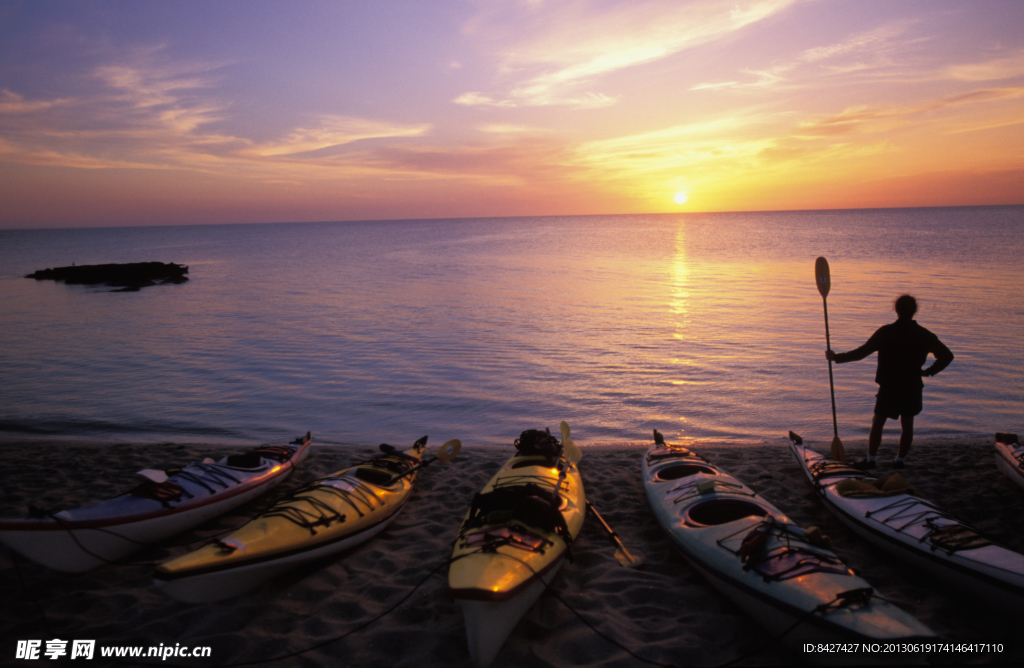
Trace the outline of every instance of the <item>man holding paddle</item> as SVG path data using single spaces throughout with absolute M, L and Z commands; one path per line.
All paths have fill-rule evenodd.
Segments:
M 898 317 L 897 321 L 879 328 L 864 345 L 845 353 L 836 353 L 830 349 L 826 350 L 826 358 L 831 362 L 842 363 L 861 360 L 874 352 L 878 352 L 878 364 L 875 381 L 879 386 L 873 419 L 869 434 L 868 456 L 852 465 L 861 468 L 876 468 L 876 453 L 881 443 L 883 428 L 888 418 L 900 419 L 902 430 L 898 452 L 893 461 L 894 468 L 904 468 L 904 460 L 908 456 L 913 440 L 914 417 L 922 411 L 923 377 L 936 375 L 952 362 L 954 355 L 932 332 L 917 324 L 913 317 L 918 309 L 916 299 L 909 295 L 902 295 L 895 301 L 894 308 Z M 935 362 L 927 368 L 923 368 L 929 354 L 935 356 Z

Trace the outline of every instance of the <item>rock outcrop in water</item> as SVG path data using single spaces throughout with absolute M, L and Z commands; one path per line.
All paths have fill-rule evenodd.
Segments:
M 40 270 L 24 277 L 39 280 L 49 280 L 62 281 L 68 284 L 99 285 L 103 284 L 122 289 L 116 291 L 137 291 L 144 287 L 163 284 L 180 284 L 187 281 L 188 266 L 171 263 L 149 262 L 140 263 L 108 264 L 74 266 Z

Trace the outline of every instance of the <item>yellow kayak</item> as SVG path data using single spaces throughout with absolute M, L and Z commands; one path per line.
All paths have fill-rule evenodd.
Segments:
M 425 435 L 406 451 L 400 453 L 389 446 L 382 446 L 383 454 L 355 466 L 341 470 L 303 486 L 233 533 L 195 551 L 160 565 L 156 570 L 154 582 L 172 597 L 187 602 L 207 602 L 220 600 L 243 593 L 288 570 L 342 551 L 372 538 L 394 520 L 411 495 L 419 467 L 434 460 L 422 461 L 427 439 Z M 457 454 L 460 443 L 453 440 L 445 444 L 437 458 L 446 461 Z
M 516 624 L 552 580 L 582 528 L 586 511 L 585 495 L 575 457 L 566 453 L 578 452 L 569 438 L 567 425 L 563 424 L 563 442 L 559 442 L 547 432 L 528 431 L 516 442 L 519 452 L 506 463 L 475 498 L 458 534 L 449 573 L 449 593 L 459 602 L 464 612 L 469 650 L 474 666 L 483 667 L 491 662 Z M 525 448 L 520 445 L 529 437 L 547 441 L 542 448 Z

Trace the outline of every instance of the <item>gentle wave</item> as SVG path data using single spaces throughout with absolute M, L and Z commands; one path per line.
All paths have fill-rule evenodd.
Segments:
M 929 381 L 917 432 L 924 437 L 1018 429 L 1024 386 L 1018 373 L 1024 303 L 1016 263 L 1024 244 L 1024 207 L 645 216 L 615 216 L 19 231 L 0 231 L 0 434 L 91 437 L 278 441 L 311 429 L 324 443 L 410 442 L 424 433 L 481 445 L 509 444 L 522 430 L 570 421 L 581 444 L 644 441 L 655 426 L 672 439 L 751 443 L 782 438 L 790 428 L 821 439 L 832 435 L 821 299 L 813 282 L 814 258 L 825 254 L 832 264 L 833 286 L 828 302 L 833 348 L 848 351 L 893 317 L 890 302 L 901 292 L 915 293 L 923 304 L 918 320 L 938 334 L 958 357 L 949 370 Z M 152 260 L 189 264 L 189 283 L 126 293 L 21 279 L 35 269 L 72 264 Z M 835 368 L 840 430 L 844 437 L 865 437 L 875 393 L 872 359 Z

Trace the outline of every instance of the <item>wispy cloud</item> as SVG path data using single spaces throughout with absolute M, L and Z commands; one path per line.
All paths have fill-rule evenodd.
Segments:
M 27 100 L 21 95 L 7 89 L 0 89 L 0 115 L 16 115 L 37 113 L 58 106 L 67 105 L 70 101 L 66 99 L 40 100 Z
M 507 185 L 546 184 L 563 180 L 576 168 L 572 164 L 572 151 L 563 142 L 549 138 L 530 138 L 522 137 L 515 140 L 483 144 L 425 145 L 393 145 L 371 149 L 359 157 L 359 164 L 393 174 L 415 179 L 457 179 L 469 182 L 476 181 Z
M 317 153 L 363 140 L 420 137 L 429 132 L 430 124 L 399 124 L 386 121 L 335 115 L 314 115 L 276 140 L 260 141 L 210 128 L 232 126 L 232 104 L 218 98 L 217 65 L 114 65 L 97 66 L 92 75 L 102 86 L 73 99 L 29 100 L 12 90 L 0 90 L 0 131 L 8 135 L 0 147 L 0 159 L 9 162 L 91 169 L 114 168 L 228 171 L 274 180 L 276 169 L 286 176 L 294 172 L 297 162 L 322 170 L 346 166 L 326 159 Z
M 784 62 L 774 64 L 768 67 L 742 69 L 745 79 L 719 82 L 707 82 L 694 85 L 691 90 L 751 89 L 766 88 L 784 84 L 793 85 L 793 78 L 810 79 L 816 84 L 820 84 L 822 77 L 872 73 L 876 75 L 903 67 L 899 63 L 898 52 L 906 50 L 917 44 L 917 40 L 908 40 L 904 38 L 907 27 L 904 21 L 852 35 L 836 43 L 806 49 Z
M 804 137 L 817 137 L 882 132 L 899 126 L 920 122 L 923 115 L 944 109 L 976 104 L 996 102 L 1024 97 L 1024 87 L 997 88 L 979 89 L 913 105 L 874 107 L 865 106 L 847 109 L 840 113 L 822 116 L 801 123 L 798 134 Z
M 981 81 L 990 81 L 1013 78 L 1024 76 L 1024 49 L 1005 56 L 1000 56 L 978 62 L 952 65 L 946 68 L 944 73 L 950 78 L 959 80 L 976 82 Z
M 267 157 L 276 156 L 296 155 L 349 144 L 360 140 L 403 137 L 421 137 L 430 130 L 430 124 L 403 125 L 374 120 L 332 115 L 322 115 L 315 118 L 315 124 L 310 127 L 297 128 L 282 140 L 259 145 L 252 149 L 251 154 Z
M 583 89 L 599 83 L 600 78 L 627 68 L 660 60 L 690 48 L 716 40 L 775 15 L 792 4 L 796 0 L 766 0 L 742 2 L 716 0 L 682 3 L 673 0 L 626 3 L 605 7 L 584 1 L 517 7 L 532 16 L 525 36 L 518 32 L 513 36 L 506 33 L 506 13 L 515 10 L 498 2 L 504 13 L 489 4 L 486 18 L 476 18 L 467 29 L 472 35 L 503 44 L 500 54 L 499 78 L 509 80 L 509 84 L 495 92 L 470 91 L 455 98 L 456 103 L 466 105 L 513 107 L 562 105 L 576 107 L 599 107 L 614 104 L 615 98 L 603 92 Z M 518 16 L 515 25 L 521 29 L 525 18 Z

